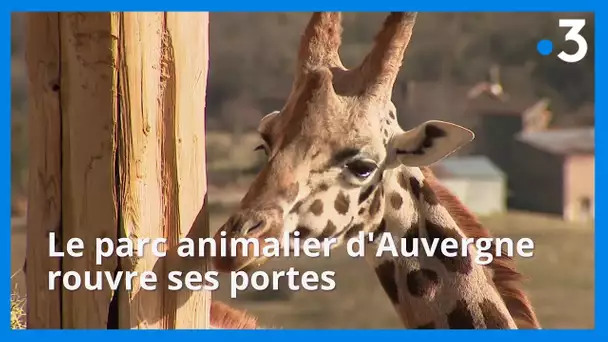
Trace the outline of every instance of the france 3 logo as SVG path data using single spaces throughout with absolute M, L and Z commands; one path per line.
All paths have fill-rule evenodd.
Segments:
M 586 19 L 559 19 L 558 26 L 565 28 L 569 28 L 564 37 L 566 43 L 569 41 L 573 42 L 577 45 L 575 52 L 571 54 L 564 51 L 559 52 L 557 56 L 559 59 L 567 63 L 575 63 L 580 61 L 587 56 L 588 48 L 588 44 L 586 38 L 580 33 L 586 24 Z M 541 55 L 546 56 L 553 52 L 553 44 L 550 40 L 544 39 L 538 42 L 537 49 Z

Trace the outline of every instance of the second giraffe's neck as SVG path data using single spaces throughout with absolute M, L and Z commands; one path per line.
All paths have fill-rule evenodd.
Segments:
M 477 251 L 474 246 L 469 245 L 467 256 L 462 256 L 462 239 L 467 238 L 446 210 L 440 203 L 419 169 L 401 167 L 387 172 L 385 179 L 386 199 L 384 219 L 376 233 L 375 241 L 369 244 L 366 259 L 375 270 L 379 280 L 406 328 L 447 329 L 518 329 L 499 293 L 486 273 L 483 266 L 474 262 Z M 378 234 L 384 231 L 389 233 L 400 256 L 393 256 L 385 247 L 381 257 L 376 256 L 382 246 L 391 246 Z M 402 256 L 401 240 L 406 244 L 405 252 L 411 252 L 417 242 L 419 251 L 416 256 Z M 453 238 L 459 245 L 447 244 L 442 251 L 442 241 L 447 238 Z M 435 249 L 434 254 L 428 256 L 423 241 L 426 237 L 426 245 Z M 443 253 L 446 248 L 451 253 L 447 256 Z M 460 251 L 457 257 L 453 255 L 452 251 Z

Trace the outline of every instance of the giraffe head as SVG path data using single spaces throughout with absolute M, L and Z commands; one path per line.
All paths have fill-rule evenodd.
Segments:
M 287 233 L 300 237 L 336 238 L 335 247 L 355 232 L 368 230 L 378 225 L 382 219 L 384 208 L 383 173 L 398 166 L 421 167 L 438 161 L 472 140 L 473 132 L 454 124 L 438 121 L 430 121 L 405 132 L 397 124 L 395 107 L 390 100 L 392 89 L 414 26 L 416 13 L 390 13 L 371 51 L 358 67 L 348 70 L 342 65 L 338 53 L 341 37 L 341 15 L 337 13 L 314 13 L 301 40 L 295 77 L 292 90 L 282 110 L 273 112 L 262 118 L 258 130 L 264 143 L 258 148 L 267 154 L 267 161 L 242 200 L 239 208 L 216 233 L 216 238 L 281 238 Z M 265 260 L 253 256 L 251 252 L 246 256 L 213 258 L 214 267 L 220 271 L 239 270 L 251 265 L 258 266 Z

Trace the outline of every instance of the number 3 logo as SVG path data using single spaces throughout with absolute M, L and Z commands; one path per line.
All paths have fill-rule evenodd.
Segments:
M 588 50 L 588 46 L 587 42 L 580 32 L 586 23 L 586 19 L 559 19 L 559 27 L 569 27 L 570 29 L 565 36 L 565 41 L 574 41 L 578 46 L 577 51 L 573 54 L 569 54 L 563 51 L 557 55 L 562 61 L 569 63 L 574 63 L 579 61 L 583 59 L 586 55 Z

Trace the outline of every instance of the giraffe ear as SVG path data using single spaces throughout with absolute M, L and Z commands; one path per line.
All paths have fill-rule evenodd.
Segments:
M 393 160 L 399 162 L 404 165 L 414 167 L 421 167 L 430 165 L 446 157 L 463 146 L 471 142 L 475 136 L 473 132 L 461 126 L 446 121 L 428 121 L 411 130 L 395 135 L 389 143 L 390 151 Z
M 263 132 L 265 127 L 267 127 L 270 122 L 281 112 L 277 110 L 274 111 L 269 113 L 262 117 L 258 126 L 258 132 Z

